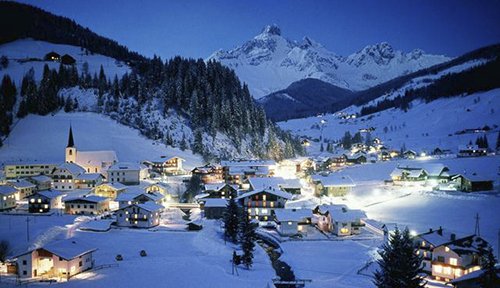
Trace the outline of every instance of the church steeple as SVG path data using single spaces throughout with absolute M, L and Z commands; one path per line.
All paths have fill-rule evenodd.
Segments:
M 73 137 L 72 128 L 70 124 L 69 135 L 68 141 L 67 148 L 72 147 L 74 147 L 74 141 Z

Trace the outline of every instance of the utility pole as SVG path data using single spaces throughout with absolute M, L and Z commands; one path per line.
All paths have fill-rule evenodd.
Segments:
M 478 213 L 477 213 L 475 218 L 476 220 L 475 226 L 475 230 L 474 234 L 478 236 L 480 236 L 480 231 L 479 222 L 480 218 Z

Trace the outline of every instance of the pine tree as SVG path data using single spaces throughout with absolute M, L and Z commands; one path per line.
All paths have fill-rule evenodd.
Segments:
M 410 236 L 408 228 L 402 231 L 396 228 L 388 243 L 384 244 L 381 251 L 379 253 L 381 257 L 377 262 L 379 264 L 379 268 L 374 274 L 374 284 L 380 288 L 397 288 L 402 287 L 411 288 L 424 287 L 425 285 L 423 278 L 419 275 L 423 272 L 422 263 L 422 258 L 416 254 L 416 248 Z
M 183 152 L 184 151 L 188 148 L 186 140 L 185 134 L 183 134 L 182 139 L 180 143 L 180 148 Z
M 497 151 L 500 150 L 500 132 L 498 132 L 496 144 L 496 149 Z
M 228 205 L 223 217 L 225 232 L 224 230 L 225 239 L 226 239 L 234 243 L 236 243 L 238 234 L 238 221 L 240 209 L 239 209 L 238 205 L 234 199 L 235 198 L 231 198 L 228 203 Z
M 352 145 L 352 139 L 351 135 L 349 131 L 346 131 L 344 136 L 341 141 L 344 149 L 350 149 Z
M 481 269 L 484 271 L 480 277 L 480 283 L 482 288 L 491 288 L 500 287 L 500 278 L 497 274 L 497 270 L 495 266 L 497 262 L 493 253 L 493 249 L 489 246 L 485 249 L 483 249 L 481 259 Z
M 243 254 L 241 258 L 242 262 L 248 270 L 252 266 L 253 262 L 253 254 L 255 247 L 256 234 L 255 232 L 257 224 L 251 221 L 250 217 L 245 209 L 242 209 L 240 220 L 239 231 L 239 237 Z
M 73 101 L 71 97 L 69 95 L 66 99 L 64 107 L 64 111 L 67 113 L 73 111 L 74 107 Z

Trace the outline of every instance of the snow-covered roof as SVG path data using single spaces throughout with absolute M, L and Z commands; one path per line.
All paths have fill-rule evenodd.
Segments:
M 449 171 L 448 167 L 440 163 L 430 163 L 428 164 L 422 164 L 422 168 L 426 171 L 429 176 L 440 176 L 443 172 L 448 171 Z
M 93 252 L 97 250 L 97 248 L 93 248 L 85 243 L 85 244 L 73 238 L 62 240 L 53 242 L 52 242 L 42 247 L 44 249 L 66 260 L 70 260 L 83 255 Z
M 14 187 L 18 189 L 29 188 L 34 188 L 35 186 L 34 184 L 24 179 L 17 179 L 19 180 L 14 180 L 8 181 L 8 183 L 7 184 Z
M 313 175 L 312 177 L 313 181 L 320 181 L 324 187 L 336 187 L 343 186 L 354 187 L 356 186 L 350 176 L 338 173 L 332 173 L 326 176 L 318 175 Z
M 47 182 L 51 182 L 52 180 L 49 176 L 43 175 L 36 175 L 38 176 L 34 176 L 30 177 L 30 179 L 38 183 Z
M 452 176 L 452 179 L 454 179 L 461 176 L 462 177 L 463 177 L 470 181 L 477 182 L 490 181 L 494 181 L 491 179 L 486 178 L 484 175 L 482 175 L 474 172 L 472 173 L 459 174 Z
M 106 197 L 102 197 L 97 195 L 90 194 L 92 195 L 88 195 L 76 197 L 69 197 L 65 199 L 64 198 L 64 202 L 77 202 L 81 201 L 94 203 L 98 203 L 106 201 L 107 199 Z
M 118 160 L 118 159 L 115 151 L 78 151 L 76 155 L 76 162 L 85 165 L 101 166 L 103 162 L 111 163 L 119 161 Z
M 236 200 L 238 200 L 253 196 L 254 195 L 262 193 L 267 193 L 272 194 L 285 199 L 290 199 L 292 198 L 292 194 L 288 193 L 278 189 L 262 189 L 260 190 L 256 190 L 245 193 L 236 198 Z
M 226 207 L 228 203 L 227 199 L 215 198 L 208 198 L 204 200 L 205 202 L 204 207 Z
M 458 148 L 459 151 L 477 150 L 485 150 L 487 149 L 481 148 L 479 148 L 478 145 L 460 145 Z
M 479 278 L 483 275 L 484 271 L 483 269 L 479 269 L 481 270 L 477 270 L 464 275 L 449 282 L 452 284 L 456 284 L 461 282 Z M 500 278 L 500 264 L 496 264 L 495 266 L 495 270 L 498 278 Z
M 139 204 L 133 204 L 136 206 L 147 211 L 152 212 L 158 211 L 164 208 L 164 206 L 157 204 L 153 202 L 150 201 L 145 203 Z
M 113 189 L 120 191 L 120 190 L 124 190 L 128 188 L 129 187 L 119 182 L 109 182 L 107 183 L 103 183 L 98 186 L 107 186 Z
M 133 170 L 138 171 L 142 169 L 140 164 L 139 163 L 125 162 L 119 162 L 114 164 L 108 168 L 108 171 L 115 170 L 124 170 L 122 171 L 129 170 Z
M 238 185 L 232 185 L 225 183 L 212 183 L 210 184 L 205 184 L 204 186 L 204 190 L 207 191 L 219 191 L 225 187 L 226 185 L 233 188 L 235 190 L 236 190 L 238 189 Z
M 70 163 L 66 162 L 58 166 L 57 169 L 70 171 L 69 172 L 73 175 L 78 175 L 86 172 L 86 170 L 82 167 L 79 165 L 74 163 Z
M 14 188 L 14 187 L 6 185 L 0 185 L 0 194 L 5 196 L 10 195 L 16 193 L 17 193 L 17 189 Z
M 200 194 L 199 194 L 195 196 L 194 197 L 195 200 L 199 200 L 210 196 L 210 194 L 208 193 L 202 193 Z
M 182 158 L 177 156 L 170 157 L 164 156 L 159 156 L 161 157 L 154 158 L 151 160 L 149 160 L 149 162 L 158 163 L 163 163 L 165 162 L 176 158 L 181 161 L 185 161 L 186 160 Z
M 252 166 L 250 167 L 259 166 L 274 166 L 276 165 L 276 161 L 272 160 L 231 160 L 227 161 L 221 161 L 221 166 L 227 167 L 244 166 Z
M 43 190 L 45 191 L 40 191 L 36 193 L 33 196 L 29 196 L 32 197 L 38 195 L 42 196 L 46 198 L 51 199 L 55 198 L 60 197 L 64 194 L 63 193 L 57 190 Z
M 311 218 L 312 216 L 312 211 L 309 209 L 274 209 L 274 212 L 276 220 L 280 222 L 283 221 L 294 221 L 299 222 L 303 221 L 307 218 Z
M 275 188 L 301 188 L 300 180 L 298 179 L 284 179 L 281 177 L 253 177 L 248 179 L 248 181 L 252 189 L 256 190 L 268 188 L 270 187 Z
M 331 216 L 334 222 L 357 222 L 361 219 L 366 217 L 366 215 L 364 211 L 356 209 L 352 209 L 354 210 L 346 210 L 348 211 L 340 210 L 334 210 L 330 211 Z
M 138 191 L 126 191 L 128 192 L 120 193 L 115 199 L 115 201 L 121 202 L 123 201 L 127 202 L 128 201 L 132 201 L 137 197 L 142 194 L 144 194 Z
M 91 181 L 97 181 L 98 179 L 104 177 L 99 173 L 83 173 L 85 174 L 81 174 L 76 177 L 76 180 Z
M 269 174 L 269 166 L 261 165 L 259 166 L 229 166 L 229 174 L 232 175 L 239 175 L 247 173 L 253 173 L 256 175 L 260 175 L 265 176 Z

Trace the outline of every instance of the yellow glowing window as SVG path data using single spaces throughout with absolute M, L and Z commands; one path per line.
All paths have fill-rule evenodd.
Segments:
M 129 218 L 125 218 L 125 221 L 129 221 Z
M 251 208 L 248 208 L 248 213 L 251 213 Z
M 349 232 L 347 228 L 341 228 L 340 231 L 342 234 L 347 234 Z
M 264 216 L 264 220 L 268 221 L 266 220 L 268 220 L 268 216 Z
M 443 273 L 449 275 L 451 275 L 452 274 L 451 267 L 444 267 L 443 269 Z
M 263 195 L 263 201 L 266 201 L 266 195 Z
M 462 273 L 460 269 L 455 269 L 455 275 L 456 277 L 460 277 L 462 274 Z
M 270 202 L 270 207 L 274 207 L 274 202 Z
M 455 265 L 456 267 L 457 263 L 457 259 L 455 258 L 450 258 L 449 260 L 451 265 Z
M 38 199 L 38 203 L 41 203 L 42 202 L 41 199 Z
M 426 242 L 424 241 L 422 241 L 422 246 L 425 246 L 426 244 Z
M 34 201 L 36 200 L 32 198 L 30 201 L 32 203 L 36 202 Z M 5 200 L 5 199 L 4 198 L 4 200 Z
M 268 212 L 268 210 L 266 209 L 261 209 L 261 213 L 263 214 L 267 214 Z
M 445 247 L 445 252 L 449 252 L 450 251 L 449 247 Z
M 145 215 L 143 215 L 143 219 L 147 219 L 147 216 Z
M 288 221 L 288 225 L 292 225 L 292 222 L 290 221 Z
M 138 214 L 134 214 L 134 218 L 137 219 L 138 218 Z
M 442 273 L 443 267 L 439 265 L 434 265 L 433 268 L 436 273 Z
M 127 211 L 125 211 L 125 214 L 128 215 L 130 213 Z

